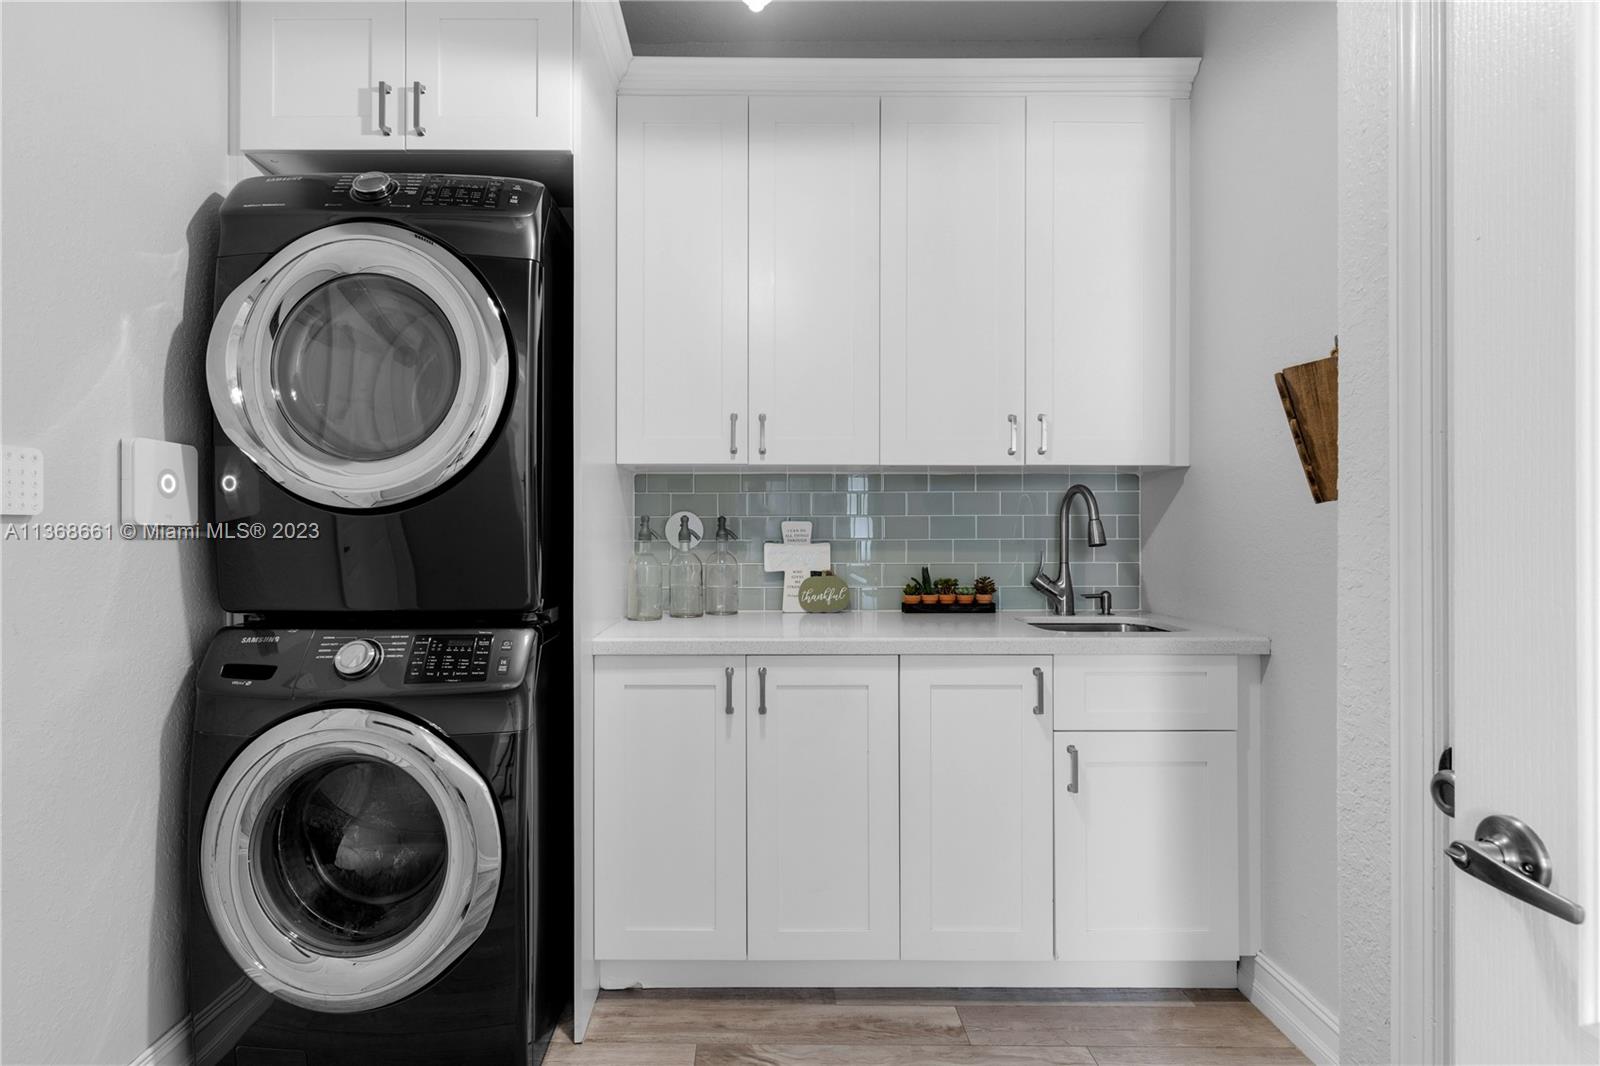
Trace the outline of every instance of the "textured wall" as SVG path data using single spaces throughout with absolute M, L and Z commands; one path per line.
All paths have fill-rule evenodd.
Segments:
M 207 438 L 202 362 L 210 311 L 209 259 L 226 162 L 228 14 L 222 3 L 5 3 L 0 9 L 3 61 L 3 392 L 4 440 L 45 451 L 46 509 L 37 522 L 116 522 L 120 437 L 139 434 L 202 446 Z M 202 544 L 102 541 L 87 543 L 7 542 L 3 552 L 3 809 L 4 1062 L 11 1063 L 128 1063 L 182 1017 L 182 810 L 193 657 L 220 621 Z
M 1284 366 L 1326 355 L 1336 329 L 1336 41 L 1333 3 L 1169 3 L 1141 40 L 1144 55 L 1203 56 L 1192 99 L 1192 467 L 1186 471 L 1147 473 L 1143 480 L 1145 590 L 1152 610 L 1211 620 L 1270 635 L 1274 647 L 1263 677 L 1261 952 L 1335 1013 L 1339 1003 L 1335 854 L 1335 534 L 1341 503 L 1312 504 L 1271 376 Z
M 1338 698 L 1338 877 L 1340 901 L 1341 1058 L 1347 1063 L 1378 1063 L 1390 1061 L 1390 1003 L 1392 970 L 1390 772 L 1392 688 L 1390 666 L 1390 356 L 1389 255 L 1390 128 L 1395 61 L 1394 14 L 1388 4 L 1340 3 L 1339 8 L 1339 329 L 1341 340 L 1341 495 L 1338 538 L 1339 693 Z
M 1072 525 L 1072 576 L 1077 592 L 1111 591 L 1116 610 L 1140 609 L 1139 540 L 1139 474 L 1112 469 L 1068 468 L 1053 470 L 961 470 L 807 471 L 795 470 L 650 472 L 635 475 L 634 516 L 648 517 L 658 537 L 669 513 L 686 510 L 700 515 L 710 538 L 722 514 L 738 539 L 728 547 L 741 561 L 741 610 L 781 610 L 783 573 L 763 570 L 763 542 L 781 540 L 781 523 L 788 518 L 813 521 L 813 541 L 832 543 L 833 570 L 853 588 L 852 609 L 900 610 L 902 587 L 927 567 L 934 578 L 952 577 L 969 586 L 979 576 L 991 576 L 998 584 L 1000 609 L 1044 611 L 1045 597 L 1028 585 L 1043 555 L 1052 573 L 1059 558 L 1058 510 L 1068 486 L 1081 482 L 1096 494 L 1108 541 L 1104 547 L 1088 548 L 1083 504 L 1075 504 Z M 696 546 L 703 559 L 714 548 Z

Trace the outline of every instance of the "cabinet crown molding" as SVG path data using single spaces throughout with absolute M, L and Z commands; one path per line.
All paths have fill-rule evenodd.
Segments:
M 862 59 L 686 57 L 642 57 L 634 57 L 618 90 L 620 95 L 751 94 L 939 94 L 1112 93 L 1122 96 L 1189 98 L 1200 58 L 1078 58 Z

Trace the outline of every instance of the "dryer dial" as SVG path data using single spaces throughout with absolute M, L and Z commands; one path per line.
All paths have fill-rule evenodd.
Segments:
M 355 176 L 351 183 L 351 198 L 361 202 L 380 202 L 387 199 L 398 187 L 398 183 L 385 172 L 363 172 Z
M 342 645 L 335 654 L 333 661 L 335 671 L 339 676 L 348 680 L 358 679 L 367 675 L 374 670 L 382 659 L 382 647 L 375 641 L 363 638 L 350 641 Z

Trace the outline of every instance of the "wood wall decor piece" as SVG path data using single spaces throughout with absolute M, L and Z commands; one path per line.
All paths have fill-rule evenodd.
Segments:
M 1328 357 L 1310 362 L 1287 367 L 1274 376 L 1289 426 L 1314 502 L 1319 503 L 1338 500 L 1338 349 L 1337 342 Z

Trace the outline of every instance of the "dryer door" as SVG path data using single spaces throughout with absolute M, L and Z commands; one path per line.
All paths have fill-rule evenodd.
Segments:
M 293 493 L 317 504 L 354 510 L 394 505 L 440 487 L 475 456 L 492 433 L 507 395 L 510 347 L 497 304 L 473 272 L 448 249 L 398 225 L 358 222 L 325 227 L 287 245 L 225 299 L 211 331 L 207 362 L 208 386 L 214 409 L 225 434 L 265 473 Z
M 495 800 L 485 780 L 437 734 L 410 720 L 366 708 L 332 708 L 299 715 L 268 730 L 246 747 L 226 769 L 209 803 L 200 844 L 200 875 L 206 907 L 224 945 L 246 974 L 271 994 L 302 1007 L 325 1012 L 370 1011 L 424 988 L 473 943 L 489 920 L 499 886 L 502 840 Z

